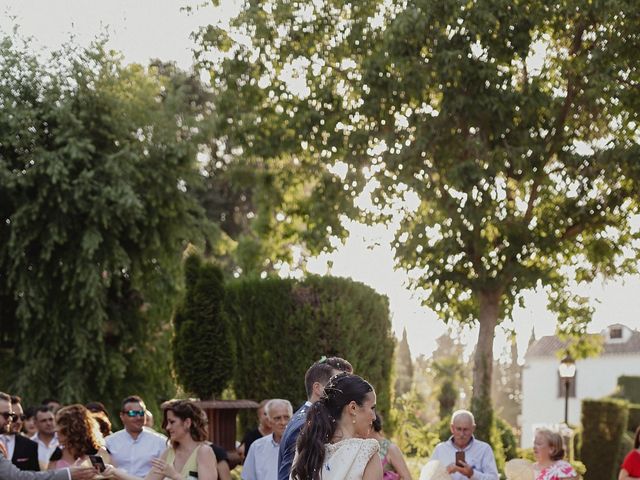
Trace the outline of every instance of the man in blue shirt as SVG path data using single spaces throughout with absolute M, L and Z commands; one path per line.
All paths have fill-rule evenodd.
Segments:
M 476 425 L 473 414 L 466 410 L 459 410 L 453 413 L 450 427 L 452 435 L 448 440 L 437 445 L 430 459 L 440 461 L 454 480 L 498 480 L 499 476 L 493 451 L 490 445 L 475 438 L 473 434 Z
M 323 358 L 312 365 L 307 371 L 305 375 L 305 387 L 308 399 L 303 406 L 298 409 L 287 426 L 279 446 L 278 463 L 278 480 L 288 480 L 290 475 L 296 448 L 296 443 L 298 436 L 304 425 L 308 409 L 315 402 L 319 400 L 324 391 L 324 388 L 332 376 L 342 372 L 353 373 L 353 366 L 347 361 L 338 357 Z

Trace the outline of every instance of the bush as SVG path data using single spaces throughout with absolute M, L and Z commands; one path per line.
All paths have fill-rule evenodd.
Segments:
M 516 437 L 510 424 L 500 417 L 496 417 L 496 426 L 500 436 L 505 462 L 514 458 L 518 458 L 518 450 Z
M 618 379 L 618 392 L 617 396 L 627 400 L 631 403 L 638 404 L 640 403 L 640 377 L 636 376 L 620 376 Z
M 175 334 L 172 342 L 174 366 L 177 381 L 187 392 L 192 393 L 202 399 L 208 399 L 220 395 L 227 386 L 233 375 L 234 359 L 230 330 L 222 309 L 225 293 L 224 283 L 222 271 L 215 265 L 204 262 L 196 255 L 190 255 L 185 262 L 185 296 L 174 317 Z
M 623 435 L 626 429 L 628 415 L 627 402 L 613 399 L 605 399 L 601 400 L 582 400 L 582 422 L 583 429 L 580 459 L 586 466 L 585 480 L 607 480 L 617 478 L 618 461 Z
M 636 429 L 640 426 L 640 404 L 630 404 L 628 411 L 629 412 L 628 417 L 627 430 L 630 432 L 635 433 Z
M 233 325 L 236 337 L 238 361 L 233 383 L 237 398 L 249 398 L 257 400 L 276 397 L 289 399 L 295 407 L 306 400 L 303 377 L 308 367 L 322 356 L 339 355 L 353 363 L 355 372 L 371 382 L 376 390 L 378 407 L 384 416 L 388 413 L 390 405 L 390 382 L 394 346 L 387 299 L 363 284 L 342 278 L 311 276 L 302 281 L 287 279 L 242 279 L 228 283 L 225 310 Z

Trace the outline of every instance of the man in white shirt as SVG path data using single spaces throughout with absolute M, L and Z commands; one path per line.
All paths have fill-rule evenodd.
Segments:
M 476 439 L 473 435 L 476 426 L 473 414 L 466 410 L 459 410 L 453 413 L 450 428 L 452 435 L 448 440 L 437 445 L 430 459 L 440 461 L 450 475 L 453 480 L 499 480 L 499 475 L 491 445 Z
M 280 444 L 284 431 L 292 416 L 293 412 L 291 404 L 288 400 L 276 399 L 272 399 L 266 404 L 265 409 L 272 427 L 272 433 L 253 442 L 245 460 L 241 476 L 243 480 L 276 480 L 278 472 L 278 457 Z
M 120 418 L 125 428 L 108 436 L 105 440 L 107 449 L 111 456 L 112 463 L 129 474 L 143 479 L 151 469 L 151 459 L 159 457 L 167 447 L 167 437 L 145 427 L 145 414 L 146 408 L 144 402 L 139 396 L 134 395 L 123 399 Z
M 48 466 L 50 457 L 59 444 L 56 432 L 56 425 L 53 410 L 49 407 L 43 405 L 37 408 L 35 418 L 35 423 L 38 432 L 30 439 L 38 443 L 38 458 L 40 465 L 40 470 L 46 470 Z

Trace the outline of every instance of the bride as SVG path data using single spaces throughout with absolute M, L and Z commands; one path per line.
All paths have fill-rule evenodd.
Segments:
M 381 480 L 383 476 L 382 464 L 378 455 L 379 445 L 375 439 L 367 438 L 375 415 L 376 394 L 372 386 L 359 376 L 343 373 L 333 376 L 325 388 L 324 395 L 309 410 L 305 425 L 298 439 L 296 456 L 291 473 L 291 480 Z

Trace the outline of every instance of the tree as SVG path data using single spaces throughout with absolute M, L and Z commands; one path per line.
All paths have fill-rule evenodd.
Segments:
M 494 366 L 494 370 L 495 374 L 492 392 L 492 396 L 498 415 L 516 429 L 518 417 L 521 413 L 522 403 L 522 368 L 518 362 L 518 353 L 515 333 L 513 333 L 510 344 L 510 355 L 508 361 L 497 361 Z
M 7 36 L 0 41 L 0 304 L 4 332 L 15 332 L 10 339 L 1 338 L 12 357 L 12 367 L 2 375 L 2 384 L 34 402 L 52 394 L 65 403 L 99 398 L 107 403 L 115 402 L 135 390 L 152 404 L 175 393 L 169 366 L 170 318 L 177 292 L 182 250 L 188 240 L 197 236 L 196 224 L 202 215 L 189 190 L 199 176 L 196 161 L 201 107 L 192 103 L 185 84 L 178 86 L 156 66 L 123 65 L 122 58 L 99 41 L 84 50 L 68 45 L 43 62 L 28 52 L 28 44 Z
M 243 160 L 270 172 L 280 188 L 279 204 L 267 213 L 274 233 L 299 227 L 298 239 L 309 252 L 332 246 L 332 236 L 345 236 L 341 214 L 370 221 L 401 219 L 393 246 L 398 266 L 412 272 L 413 286 L 428 292 L 423 301 L 446 320 L 480 325 L 474 362 L 473 401 L 490 406 L 494 330 L 530 289 L 543 288 L 549 295 L 549 308 L 557 313 L 559 332 L 582 339 L 592 312 L 586 299 L 570 293 L 571 281 L 590 281 L 598 274 L 610 276 L 635 270 L 635 260 L 625 254 L 638 251 L 629 219 L 638 209 L 640 166 L 637 161 L 638 75 L 639 39 L 633 25 L 640 14 L 640 4 L 627 0 L 585 3 L 577 0 L 514 2 L 478 2 L 410 0 L 405 2 L 327 0 L 304 5 L 284 0 L 274 0 L 265 4 L 248 0 L 227 31 L 212 25 L 200 30 L 200 59 L 207 59 L 209 50 L 226 52 L 210 62 L 221 128 L 225 127 L 226 152 L 241 151 Z M 368 197 L 373 207 L 359 209 Z
M 172 343 L 173 362 L 177 379 L 187 392 L 194 393 L 201 399 L 210 399 L 220 395 L 232 379 L 235 361 L 232 335 L 226 318 L 223 311 L 225 292 L 223 273 L 216 265 L 204 261 L 196 254 L 190 254 L 185 261 L 185 293 L 184 298 L 174 317 L 174 328 L 175 332 Z
M 411 354 L 408 343 L 406 329 L 403 329 L 403 333 L 401 341 L 398 343 L 395 353 L 395 371 L 396 375 L 395 384 L 395 391 L 396 397 L 399 397 L 411 390 L 413 381 L 413 362 L 412 364 Z

